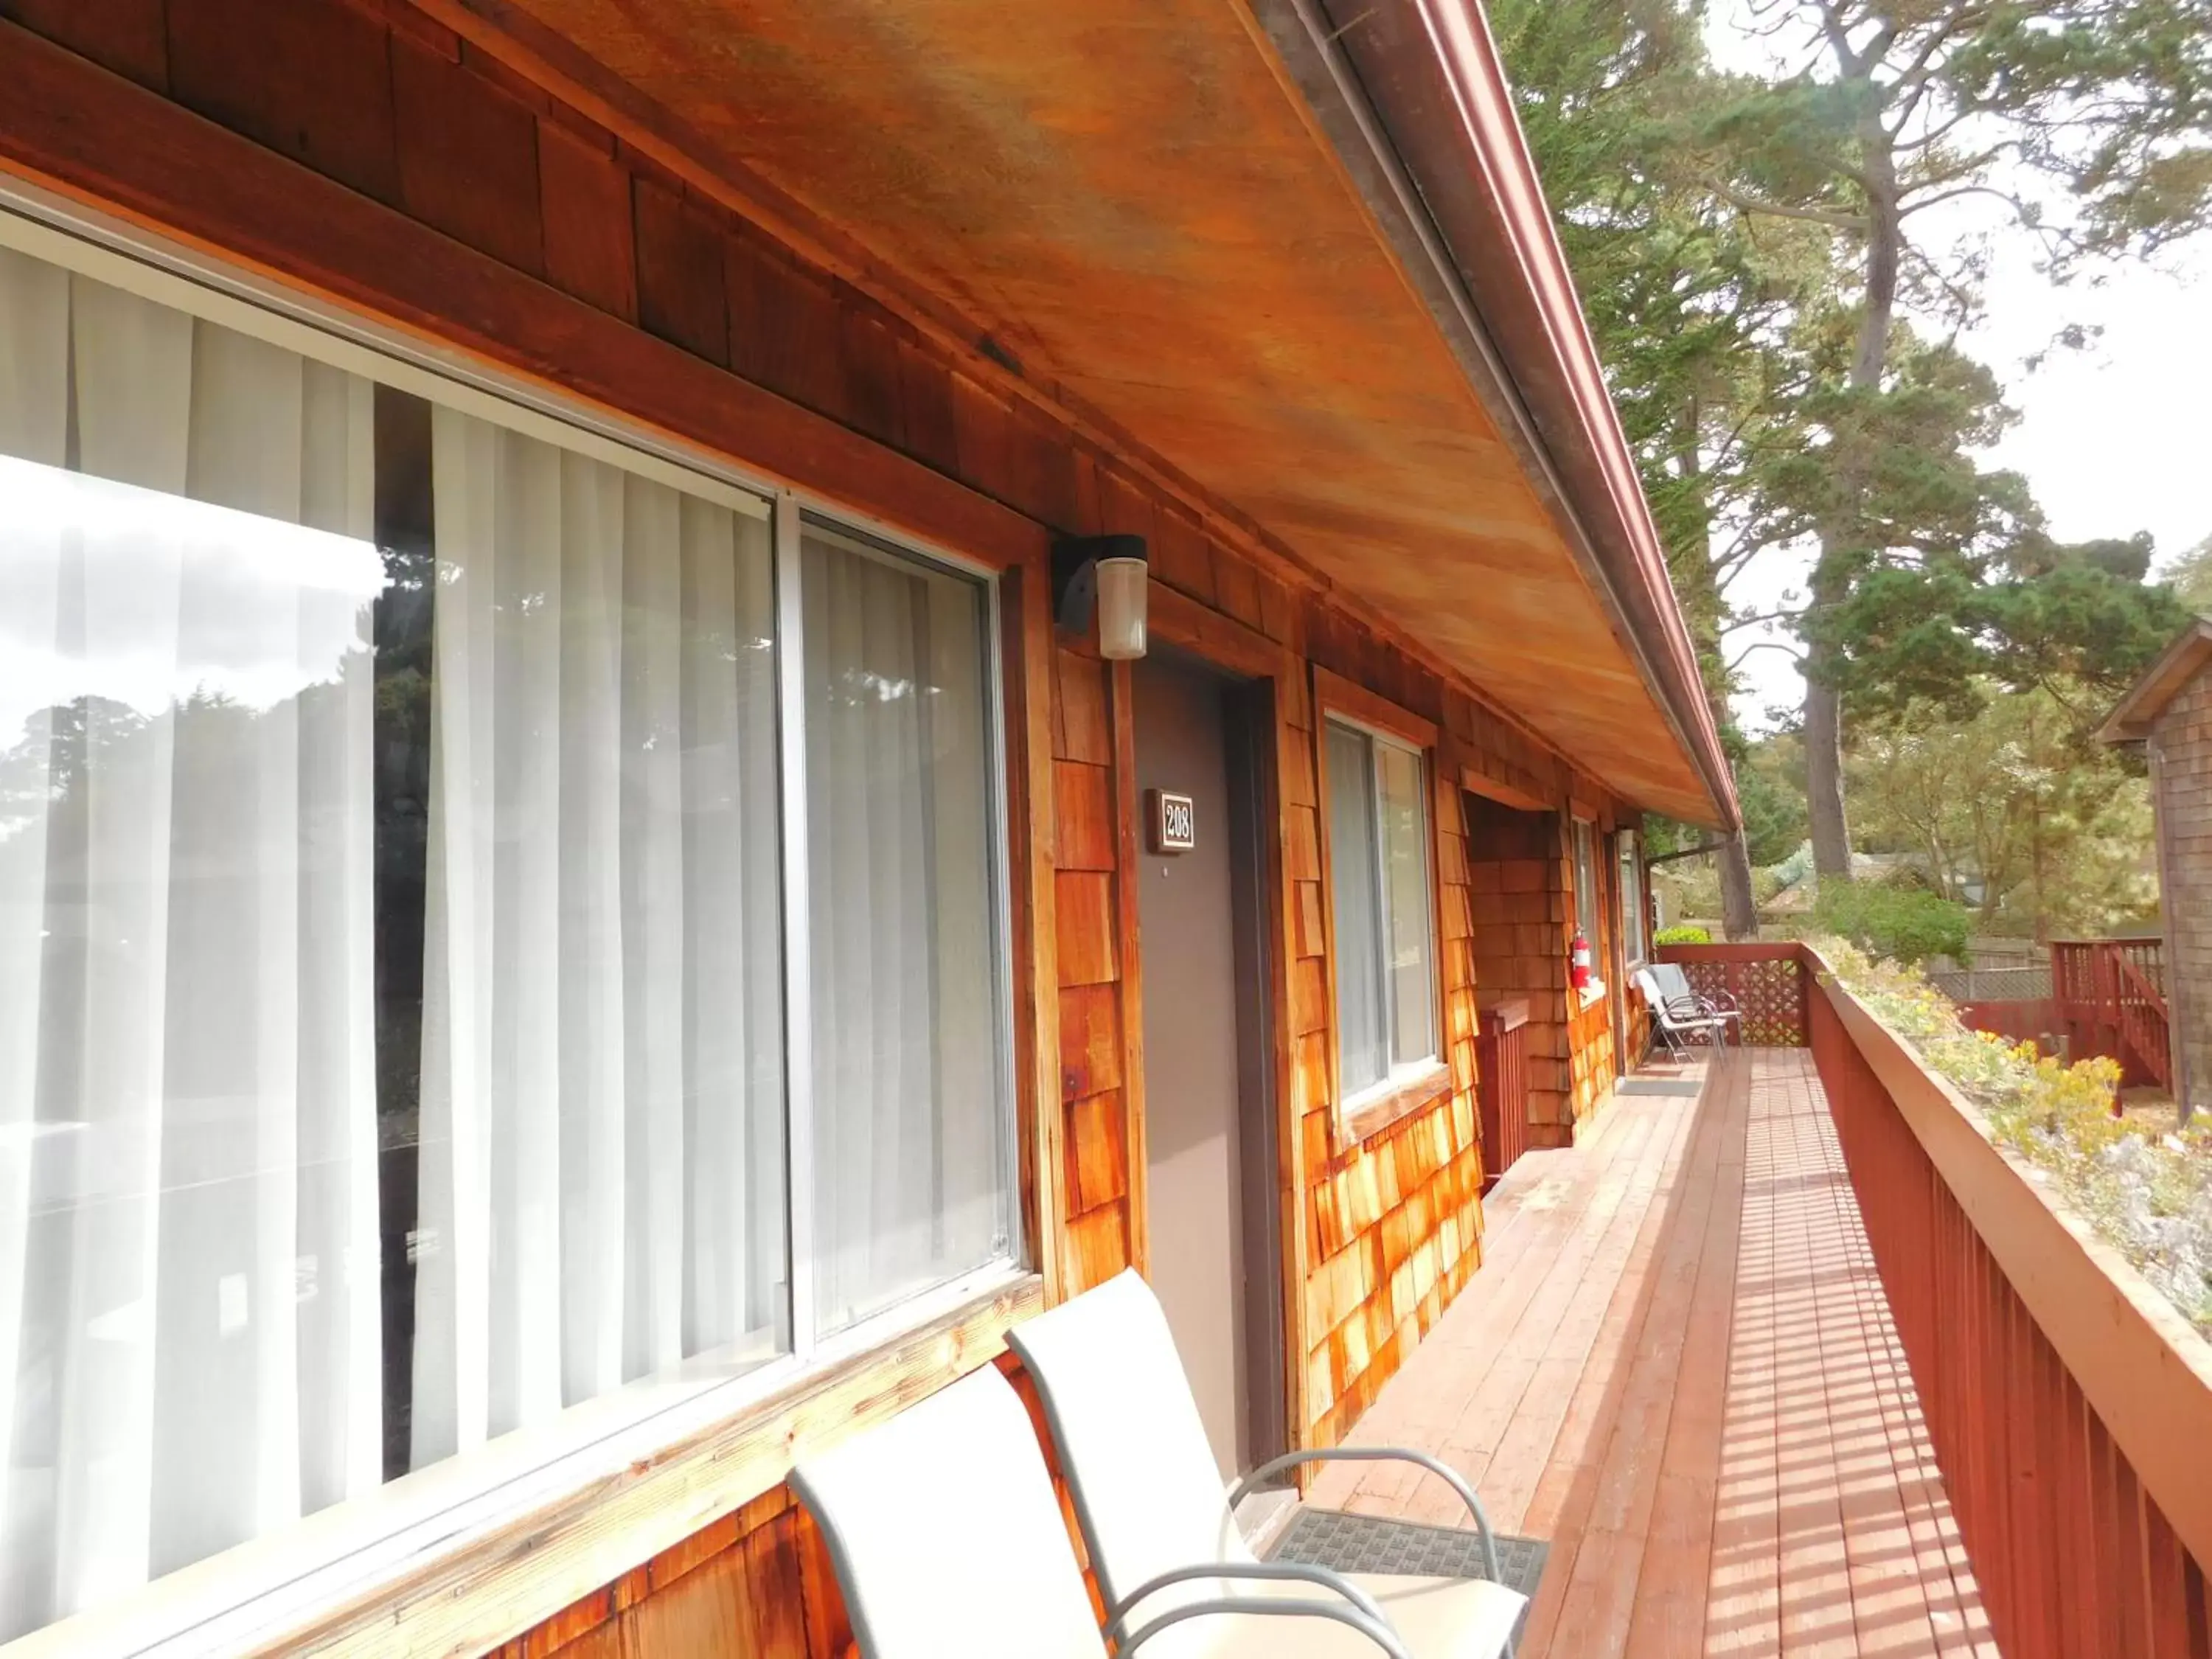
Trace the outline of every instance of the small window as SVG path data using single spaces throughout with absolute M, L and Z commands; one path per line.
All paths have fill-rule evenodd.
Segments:
M 1626 960 L 1632 967 L 1642 963 L 1647 956 L 1646 911 L 1638 840 L 1633 831 L 1621 831 L 1617 837 L 1622 946 Z
M 1428 845 L 1429 793 L 1421 752 L 1349 724 L 1330 720 L 1326 729 L 1332 899 L 1336 956 L 1340 1095 L 1346 1103 L 1434 1066 L 1437 1055 L 1434 948 Z
M 1597 909 L 1595 843 L 1595 827 L 1589 821 L 1578 817 L 1572 820 L 1576 924 L 1595 952 L 1597 943 Z

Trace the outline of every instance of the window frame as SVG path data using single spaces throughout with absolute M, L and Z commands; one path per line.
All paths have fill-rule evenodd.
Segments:
M 1624 964 L 1630 973 L 1646 963 L 1650 957 L 1647 885 L 1638 832 L 1632 829 L 1620 829 L 1614 832 L 1617 904 L 1621 931 L 1620 949 Z M 1637 902 L 1632 910 L 1628 884 L 1620 877 L 1630 866 L 1635 870 L 1634 889 Z
M 1608 951 L 1603 927 L 1604 900 L 1598 850 L 1601 826 L 1595 812 L 1572 802 L 1566 820 L 1568 825 L 1570 873 L 1575 911 L 1575 929 L 1581 933 L 1591 953 L 1594 988 L 1576 994 L 1577 1012 L 1602 1001 L 1611 990 L 1601 970 Z
M 431 338 L 404 331 L 17 179 L 0 178 L 0 246 L 765 520 L 775 567 L 776 734 L 786 1047 L 787 1348 L 753 1362 L 702 1356 L 668 1376 L 643 1378 L 182 1567 L 17 1638 L 27 1652 L 140 1652 L 179 1639 L 268 1645 L 359 1617 L 382 1633 L 435 1632 L 470 1615 L 462 1594 L 526 1531 L 540 1564 L 530 1589 L 544 1617 L 603 1585 L 608 1493 L 631 1486 L 660 1494 L 624 1531 L 642 1561 L 781 1482 L 794 1458 L 824 1432 L 839 1437 L 977 1367 L 1002 1350 L 1004 1328 L 1044 1309 L 1042 1235 L 1057 1223 L 1024 1189 L 1030 1119 L 1018 1007 L 1032 957 L 1016 938 L 1018 802 L 1005 566 L 801 487 Z M 998 1117 L 1008 1252 L 927 1286 L 823 1337 L 800 1317 L 801 1237 L 811 1239 L 812 1200 L 799 1196 L 799 1069 L 812 1074 L 811 1000 L 789 939 L 806 929 L 804 684 L 797 564 L 799 530 L 808 522 L 978 586 L 986 718 Z M 374 1615 L 365 1607 L 434 1578 L 453 1589 Z M 887 1368 L 902 1378 L 899 1390 L 878 1386 Z
M 1446 1038 L 1441 881 L 1439 733 L 1436 724 L 1316 665 L 1312 669 L 1314 714 L 1310 739 L 1316 780 L 1316 811 L 1325 955 L 1324 986 L 1332 1133 L 1340 1146 L 1367 1139 L 1391 1124 L 1449 1094 L 1452 1085 Z M 1423 1060 L 1392 1065 L 1386 1076 L 1352 1093 L 1344 1085 L 1339 974 L 1340 953 L 1330 833 L 1333 792 L 1328 762 L 1328 733 L 1332 722 L 1415 757 L 1420 769 L 1423 799 L 1423 841 L 1432 1053 Z M 1372 819 L 1380 833 L 1382 805 L 1379 779 L 1373 791 Z M 1378 916 L 1388 914 L 1377 856 Z

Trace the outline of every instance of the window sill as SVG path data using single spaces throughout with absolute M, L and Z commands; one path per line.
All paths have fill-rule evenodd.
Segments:
M 1590 985 L 1578 993 L 1578 1011 L 1586 1011 L 1595 1005 L 1602 1001 L 1607 994 L 1607 987 L 1603 980 L 1594 980 Z
M 1452 1081 L 1449 1066 L 1440 1060 L 1429 1069 L 1382 1091 L 1359 1101 L 1340 1119 L 1340 1145 L 1350 1146 L 1366 1141 L 1407 1117 L 1431 1107 L 1452 1093 Z
M 787 1363 L 733 1381 L 534 1468 L 491 1473 L 458 1463 L 434 1467 L 288 1529 L 179 1571 L 107 1607 L 48 1626 L 6 1648 L 10 1659 L 137 1655 L 178 1642 L 195 1651 L 485 1652 L 548 1620 L 782 1483 L 794 1462 L 902 1409 L 1002 1353 L 1006 1328 L 1043 1310 L 1042 1279 L 1012 1267 L 936 1316 L 866 1351 L 794 1376 Z M 747 1399 L 732 1409 L 726 1395 L 750 1383 Z

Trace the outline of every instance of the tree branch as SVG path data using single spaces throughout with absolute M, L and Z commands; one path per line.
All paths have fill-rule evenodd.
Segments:
M 1724 665 L 1724 672 L 1731 675 L 1749 656 L 1763 650 L 1780 651 L 1802 664 L 1806 655 L 1804 651 L 1784 641 L 1762 641 L 1748 646 L 1728 660 Z
M 1724 200 L 1745 212 L 1770 216 L 1821 224 L 1832 228 L 1864 235 L 1869 228 L 1865 216 L 1826 210 L 1802 207 L 1769 201 L 1724 185 L 1717 185 L 1714 191 Z

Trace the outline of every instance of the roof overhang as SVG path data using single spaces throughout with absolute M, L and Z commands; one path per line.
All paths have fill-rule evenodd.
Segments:
M 2123 744 L 2145 741 L 2166 704 L 2212 662 L 2212 618 L 2197 617 L 2185 629 L 2126 694 L 2097 732 L 2100 739 L 2108 744 Z
M 1298 578 L 1328 588 L 1491 696 L 1607 786 L 1638 805 L 1703 823 L 1733 823 L 1736 804 L 1690 645 L 1486 28 L 1471 0 L 1338 0 L 1340 19 L 1316 0 L 1081 0 L 1013 7 L 987 0 L 420 0 L 472 33 L 514 40 L 724 176 L 741 179 L 856 251 L 854 280 L 911 293 L 931 316 L 969 319 L 966 339 L 1000 368 L 1085 415 L 1251 531 Z

